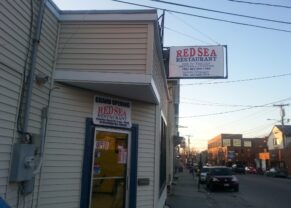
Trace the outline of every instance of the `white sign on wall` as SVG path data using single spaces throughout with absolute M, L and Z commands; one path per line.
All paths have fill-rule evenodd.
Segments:
M 226 56 L 223 51 L 227 52 L 226 46 L 219 45 L 217 46 L 194 46 L 170 47 L 169 74 L 169 78 L 227 78 L 227 69 Z
M 223 146 L 226 147 L 231 146 L 231 140 L 229 139 L 223 139 Z
M 244 141 L 244 147 L 252 147 L 252 142 L 250 141 Z
M 233 139 L 233 146 L 238 147 L 242 146 L 241 145 L 241 139 Z
M 107 97 L 99 96 L 95 96 L 94 98 L 93 113 L 93 123 L 97 125 L 101 125 L 126 128 L 131 128 L 131 102 Z

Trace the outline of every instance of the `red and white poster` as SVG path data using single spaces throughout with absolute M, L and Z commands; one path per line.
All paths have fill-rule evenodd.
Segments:
M 97 125 L 101 125 L 126 128 L 131 128 L 131 102 L 129 101 L 121 100 L 107 97 L 99 96 L 95 96 L 94 98 L 93 113 L 93 123 Z

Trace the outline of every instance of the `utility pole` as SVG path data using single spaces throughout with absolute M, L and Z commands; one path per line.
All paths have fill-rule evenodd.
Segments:
M 282 133 L 283 145 L 284 157 L 285 169 L 286 167 L 289 175 L 288 162 L 288 151 L 286 151 L 287 147 L 287 144 L 285 134 L 284 123 L 285 111 L 284 107 L 287 106 L 289 106 L 289 104 L 277 104 L 279 105 L 274 105 L 272 106 L 279 107 L 280 109 L 281 123 L 282 129 Z

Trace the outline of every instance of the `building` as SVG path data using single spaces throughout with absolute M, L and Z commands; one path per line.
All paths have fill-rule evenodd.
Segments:
M 221 134 L 208 141 L 208 162 L 213 165 L 225 165 L 230 166 L 235 163 L 241 163 L 245 165 L 252 166 L 261 167 L 260 154 L 267 151 L 267 147 L 266 138 L 243 138 L 241 134 Z
M 39 1 L 0 1 L 1 24 L 0 79 L 0 130 L 1 134 L 0 145 L 0 195 L 10 206 L 49 208 L 107 207 L 158 208 L 164 205 L 167 193 L 167 185 L 171 184 L 173 173 L 173 138 L 178 135 L 176 122 L 177 116 L 176 110 L 179 100 L 178 81 L 172 80 L 168 82 L 165 72 L 157 12 L 153 10 L 105 11 L 61 11 L 51 0 Z
M 272 128 L 271 132 L 268 137 L 268 146 L 270 154 L 270 166 L 273 167 L 285 168 L 288 170 L 289 176 L 291 173 L 291 162 L 289 158 L 291 158 L 291 146 L 290 148 L 291 142 L 291 125 L 283 125 L 285 126 L 280 125 L 276 125 Z
M 265 169 L 269 168 L 269 163 L 270 161 L 268 147 L 267 142 L 267 138 L 266 137 L 262 138 L 243 138 L 244 141 L 249 141 L 244 143 L 247 144 L 251 145 L 251 146 L 250 150 L 247 150 L 249 155 L 246 158 L 247 164 L 257 168 L 261 168 L 263 170 L 267 170 Z
M 240 151 L 242 136 L 241 134 L 221 134 L 208 141 L 208 162 L 212 165 L 224 165 L 228 163 L 232 163 L 236 161 L 240 161 Z

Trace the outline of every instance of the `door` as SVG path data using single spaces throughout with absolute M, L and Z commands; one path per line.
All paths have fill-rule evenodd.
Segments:
M 96 129 L 95 134 L 95 144 L 93 158 L 93 167 L 91 195 L 91 208 L 125 208 L 127 204 L 127 196 L 128 178 L 129 156 L 128 152 L 129 146 L 129 132 L 109 129 Z

